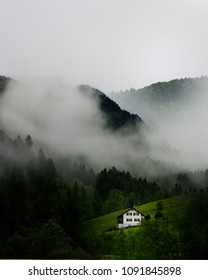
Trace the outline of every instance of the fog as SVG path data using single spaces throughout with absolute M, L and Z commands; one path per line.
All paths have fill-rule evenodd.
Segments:
M 141 149 L 139 153 L 134 149 L 139 146 L 141 141 L 141 135 L 124 136 L 122 133 L 114 133 L 104 128 L 105 120 L 104 116 L 99 109 L 98 99 L 86 93 L 81 92 L 77 89 L 71 88 L 67 85 L 60 85 L 59 83 L 50 81 L 45 82 L 41 81 L 36 81 L 32 83 L 26 83 L 10 82 L 5 93 L 1 99 L 1 127 L 8 133 L 10 137 L 16 137 L 19 133 L 23 138 L 29 133 L 35 143 L 46 148 L 50 154 L 54 154 L 74 158 L 82 157 L 82 160 L 86 160 L 90 166 L 96 169 L 115 166 L 125 170 L 130 163 L 135 164 L 142 155 L 145 152 Z
M 155 111 L 152 105 L 141 104 L 137 108 L 137 103 L 131 100 L 126 100 L 122 107 L 139 115 L 149 129 L 141 132 L 137 135 L 123 135 L 102 129 L 105 121 L 98 107 L 98 103 L 91 99 L 82 96 L 74 87 L 82 83 L 91 85 L 105 92 L 133 87 L 138 88 L 159 81 L 185 77 L 206 75 L 208 70 L 208 41 L 205 35 L 208 21 L 206 0 L 181 1 L 177 0 L 173 2 L 162 0 L 154 1 L 96 0 L 60 0 L 35 0 L 2 0 L 0 12 L 0 35 L 1 39 L 0 50 L 0 74 L 17 79 L 39 77 L 37 81 L 21 84 L 11 83 L 1 101 L 0 120 L 1 127 L 12 137 L 21 134 L 24 138 L 29 132 L 35 142 L 48 148 L 55 153 L 72 157 L 83 155 L 92 166 L 100 168 L 114 165 L 124 169 L 134 169 L 138 173 L 157 173 L 158 164 L 149 163 L 153 161 L 161 161 L 166 165 L 159 169 L 164 172 L 165 167 L 173 166 L 177 168 L 203 168 L 208 165 L 207 138 L 206 125 L 207 121 L 206 100 L 202 98 L 188 108 L 175 111 L 170 118 Z M 72 87 L 55 77 L 63 77 Z
M 81 92 L 76 88 L 71 87 L 62 81 L 37 81 L 22 83 L 14 81 L 10 82 L 5 93 L 1 98 L 1 127 L 10 137 L 15 138 L 19 133 L 23 138 L 30 134 L 37 147 L 43 147 L 51 156 L 67 156 L 74 160 L 80 158 L 96 171 L 114 166 L 122 170 L 128 170 L 140 176 L 152 176 L 163 175 L 179 171 L 205 169 L 208 165 L 208 151 L 207 147 L 208 137 L 206 126 L 208 119 L 207 105 L 208 99 L 205 90 L 197 97 L 182 105 L 182 109 L 176 111 L 167 118 L 160 114 L 152 113 L 151 104 L 143 108 L 145 111 L 144 118 L 140 111 L 136 112 L 137 105 L 134 101 L 134 107 L 131 111 L 131 98 L 125 100 L 125 109 L 138 114 L 145 122 L 144 127 L 140 127 L 137 133 L 131 134 L 122 131 L 114 132 L 105 128 L 105 117 L 99 108 L 99 100 L 86 92 Z
M 197 91 L 189 92 L 187 96 L 178 98 L 177 103 L 165 103 L 163 100 L 157 104 L 147 101 L 141 97 L 135 96 L 138 94 L 124 93 L 115 93 L 109 96 L 113 99 L 124 109 L 140 115 L 148 126 L 151 127 L 152 136 L 147 135 L 150 142 L 151 140 L 153 147 L 156 142 L 163 140 L 173 152 L 175 150 L 175 157 L 168 160 L 174 162 L 174 164 L 193 171 L 201 169 L 206 169 L 208 166 L 208 132 L 207 128 L 208 118 L 208 112 L 207 108 L 208 102 L 208 87 L 203 85 Z M 157 158 L 162 158 L 159 154 Z M 167 157 L 171 156 L 168 152 Z
M 162 122 L 158 126 L 158 130 L 160 135 L 168 142 L 170 146 L 179 150 L 184 163 L 193 170 L 195 169 L 208 168 L 208 132 L 207 128 L 208 120 L 208 114 L 207 107 L 208 101 L 208 97 L 205 93 L 207 92 L 202 92 L 202 94 L 197 100 L 194 98 L 192 103 L 187 104 L 182 112 L 175 119 L 171 119 L 167 122 Z

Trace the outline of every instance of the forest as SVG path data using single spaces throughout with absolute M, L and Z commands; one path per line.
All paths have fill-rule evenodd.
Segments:
M 151 182 L 146 179 L 132 177 L 130 172 L 120 171 L 113 167 L 108 170 L 104 169 L 97 174 L 92 170 L 81 164 L 70 164 L 70 159 L 56 160 L 46 156 L 42 148 L 36 151 L 32 148 L 34 144 L 30 134 L 23 141 L 21 135 L 12 141 L 5 132 L 1 131 L 0 136 L 1 147 L 0 160 L 1 177 L 0 182 L 0 259 L 100 259 L 108 257 L 119 259 L 206 259 L 208 255 L 208 222 L 208 188 L 193 188 L 188 179 L 188 174 L 178 174 L 177 181 L 173 189 L 166 189 L 155 182 Z M 183 203 L 183 207 L 175 210 L 167 221 L 164 215 L 152 216 L 150 220 L 145 220 L 141 228 L 122 230 L 116 230 L 116 215 L 114 215 L 115 224 L 111 229 L 107 229 L 101 233 L 94 233 L 93 227 L 85 225 L 99 217 L 103 217 L 107 214 L 137 205 L 145 205 L 149 202 L 162 200 L 177 196 L 183 197 L 188 203 Z M 157 212 L 163 213 L 163 203 L 157 203 L 156 208 Z M 204 175 L 204 185 L 208 184 L 207 171 Z

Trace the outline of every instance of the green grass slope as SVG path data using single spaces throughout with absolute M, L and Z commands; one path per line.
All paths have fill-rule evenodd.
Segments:
M 166 215 L 171 218 L 177 216 L 175 215 L 180 215 L 180 212 L 184 210 L 183 209 L 189 200 L 188 196 L 182 195 L 184 196 L 178 196 L 172 197 L 165 199 L 147 203 L 143 205 L 137 206 L 136 209 L 141 212 L 145 215 L 150 215 L 152 220 L 157 210 L 156 206 L 159 201 L 161 201 L 164 207 L 163 212 Z M 98 234 L 101 233 L 105 232 L 109 229 L 115 227 L 116 227 L 117 219 L 115 218 L 126 210 L 128 209 L 124 209 L 105 215 L 91 220 L 85 223 L 83 226 L 86 232 L 87 231 L 94 232 Z
M 182 251 L 176 228 L 177 223 L 186 206 L 190 201 L 191 195 L 183 195 L 152 202 L 136 207 L 136 209 L 146 215 L 150 215 L 151 217 L 150 222 L 145 221 L 145 226 L 131 227 L 124 230 L 116 230 L 117 216 L 127 209 L 124 209 L 93 219 L 83 224 L 81 229 L 83 246 L 88 253 L 94 258 L 103 259 L 159 259 L 180 258 L 181 252 Z M 160 211 L 165 215 L 165 219 L 155 219 L 154 215 L 158 212 L 157 203 L 161 201 L 164 209 Z M 116 229 L 110 231 L 108 229 Z

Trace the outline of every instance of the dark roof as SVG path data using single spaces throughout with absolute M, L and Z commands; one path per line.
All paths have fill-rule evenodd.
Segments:
M 122 216 L 126 213 L 131 210 L 134 210 L 144 216 L 146 216 L 144 214 L 139 211 L 135 208 L 131 208 L 127 210 L 116 217 L 117 218 L 121 217 Z

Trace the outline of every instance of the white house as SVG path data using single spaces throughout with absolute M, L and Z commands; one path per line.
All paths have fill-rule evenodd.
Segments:
M 132 208 L 128 210 L 116 217 L 117 219 L 117 227 L 118 229 L 122 229 L 127 227 L 136 226 L 140 225 L 143 218 L 145 218 L 145 215 L 138 211 L 134 208 Z

